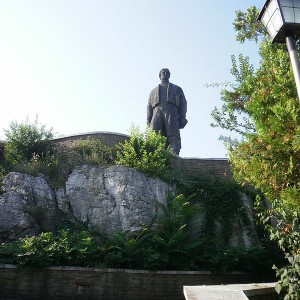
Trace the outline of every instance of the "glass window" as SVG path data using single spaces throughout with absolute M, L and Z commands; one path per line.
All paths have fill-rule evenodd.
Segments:
M 300 24 L 300 8 L 295 8 L 294 10 L 295 14 L 294 12 L 295 18 L 295 23 L 296 23 Z
M 281 6 L 284 6 L 293 7 L 293 2 L 297 2 L 296 1 L 290 0 L 279 0 Z
M 294 8 L 288 7 L 282 7 L 282 11 L 284 19 L 285 22 L 290 23 L 295 23 L 295 21 Z
M 294 7 L 299 8 L 300 8 L 300 0 L 293 0 L 294 6 Z

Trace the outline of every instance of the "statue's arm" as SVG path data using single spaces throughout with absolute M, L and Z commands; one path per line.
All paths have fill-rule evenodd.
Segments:
M 182 90 L 181 89 L 181 94 L 178 112 L 179 122 L 179 128 L 182 129 L 185 127 L 188 122 L 186 118 L 187 108 L 187 103 L 186 99 Z
M 149 98 L 147 108 L 147 125 L 150 125 L 152 119 L 153 113 L 153 109 L 151 104 L 150 97 Z
M 180 101 L 179 105 L 178 114 L 180 118 L 186 118 L 187 108 L 187 102 L 184 94 L 182 90 L 181 89 L 181 94 Z

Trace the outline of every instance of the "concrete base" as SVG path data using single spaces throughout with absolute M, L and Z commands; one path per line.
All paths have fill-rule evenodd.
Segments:
M 187 300 L 221 300 L 219 299 L 228 300 L 233 300 L 231 299 L 240 300 L 254 299 L 257 300 L 275 300 L 279 298 L 275 290 L 275 283 L 258 283 L 256 284 L 247 284 L 225 285 L 199 286 L 184 286 L 184 295 Z

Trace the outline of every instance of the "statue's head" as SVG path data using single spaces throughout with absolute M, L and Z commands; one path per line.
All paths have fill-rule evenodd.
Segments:
M 160 70 L 159 75 L 159 77 L 161 80 L 163 75 L 164 79 L 167 79 L 167 81 L 170 77 L 170 73 L 169 69 L 165 68 L 164 68 Z

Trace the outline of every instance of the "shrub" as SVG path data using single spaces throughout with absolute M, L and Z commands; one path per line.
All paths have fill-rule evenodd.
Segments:
M 130 167 L 135 168 L 151 176 L 158 177 L 164 179 L 168 177 L 168 173 L 170 173 L 170 160 L 172 156 L 172 152 L 170 148 L 166 147 L 166 138 L 160 134 L 158 134 L 149 127 L 148 126 L 144 134 L 140 132 L 139 128 L 132 126 L 130 134 L 130 139 L 124 142 L 117 145 L 117 156 L 115 162 L 116 164 Z
M 71 231 L 67 229 L 62 229 L 56 233 L 49 232 L 41 233 L 40 235 L 32 237 L 26 237 L 12 243 L 0 245 L 0 263 L 3 262 L 15 263 L 19 265 L 25 266 L 42 267 L 62 265 L 67 265 L 88 266 L 95 265 L 95 261 L 99 261 L 99 250 L 100 245 L 95 241 L 95 237 L 88 231 Z
M 191 203 L 192 196 L 188 198 L 181 194 L 175 197 L 171 195 L 168 196 L 166 205 L 160 204 L 157 223 L 153 229 L 153 235 L 151 239 L 151 245 L 150 249 L 155 249 L 156 257 L 152 255 L 151 259 L 146 262 L 148 268 L 157 269 L 161 268 L 166 269 L 184 270 L 185 269 L 194 269 L 198 267 L 196 263 L 197 257 L 202 251 L 203 245 L 203 241 L 195 240 L 191 240 L 191 233 L 194 228 L 193 219 L 200 209 L 199 206 Z
M 41 173 L 47 176 L 50 182 L 55 188 L 63 185 L 67 179 L 68 176 L 75 166 L 84 164 L 105 166 L 111 164 L 113 161 L 113 150 L 109 147 L 105 145 L 98 139 L 90 139 L 86 140 L 82 140 L 60 143 L 62 144 L 56 144 L 51 141 L 51 152 L 39 155 L 34 152 L 29 160 L 23 160 L 10 165 L 9 170 L 29 174 L 35 176 Z M 0 177 L 1 175 L 1 167 L 0 169 Z
M 34 123 L 31 123 L 27 120 L 24 122 L 19 123 L 15 121 L 10 123 L 9 129 L 5 130 L 6 141 L 4 155 L 5 161 L 10 165 L 16 164 L 25 161 L 30 161 L 34 155 L 44 156 L 51 152 L 52 148 L 51 140 L 53 137 L 52 129 L 48 130 L 46 129 L 45 125 L 39 125 L 37 118 Z

